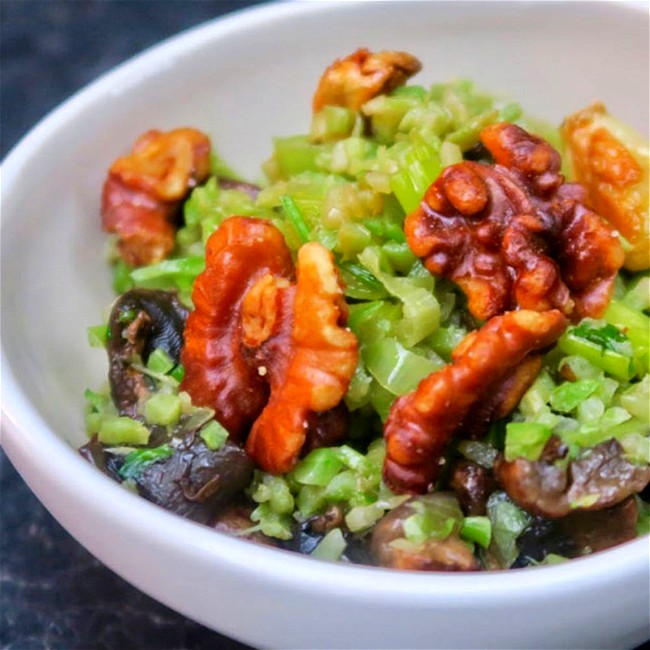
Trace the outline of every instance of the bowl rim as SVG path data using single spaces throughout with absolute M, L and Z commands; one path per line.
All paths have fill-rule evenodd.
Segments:
M 387 592 L 404 606 L 423 606 L 442 589 L 449 606 L 466 602 L 469 592 L 477 603 L 496 599 L 502 603 L 517 600 L 524 588 L 528 598 L 540 597 L 559 588 L 566 592 L 586 585 L 603 587 L 632 577 L 648 560 L 648 538 L 643 537 L 614 548 L 558 565 L 536 567 L 521 571 L 490 571 L 461 574 L 398 571 L 369 566 L 324 562 L 295 553 L 244 542 L 173 514 L 125 490 L 84 461 L 70 444 L 60 438 L 31 404 L 27 393 L 18 381 L 5 352 L 4 339 L 0 353 L 2 413 L 1 445 L 31 487 L 37 474 L 44 479 L 38 483 L 61 482 L 61 476 L 68 477 L 66 486 L 73 498 L 90 506 L 90 499 L 100 503 L 106 518 L 130 529 L 145 538 L 155 530 L 165 530 L 165 540 L 158 540 L 177 552 L 197 554 L 215 564 L 226 562 L 273 583 L 287 583 L 302 591 L 342 593 L 346 591 L 370 602 L 384 600 Z M 279 2 L 247 7 L 188 29 L 149 48 L 100 76 L 47 114 L 8 153 L 0 168 L 3 204 L 23 170 L 51 134 L 72 121 L 100 96 L 116 86 L 127 89 L 153 73 L 152 62 L 190 48 L 200 48 L 207 42 L 243 29 L 249 31 L 270 20 L 283 20 L 290 15 L 325 11 L 334 6 L 378 3 L 382 0 L 328 0 L 316 2 Z M 604 4 L 649 14 L 650 8 L 645 2 L 607 0 Z M 49 508 L 48 495 L 32 486 L 41 501 Z M 74 493 L 75 488 L 82 485 L 86 488 Z

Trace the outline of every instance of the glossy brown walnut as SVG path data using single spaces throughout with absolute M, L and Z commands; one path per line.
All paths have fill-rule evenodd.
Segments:
M 365 48 L 359 48 L 349 56 L 338 59 L 327 68 L 321 78 L 312 102 L 314 114 L 320 111 L 327 105 L 341 106 L 355 110 L 359 110 L 363 104 L 379 94 L 387 93 L 404 83 L 422 68 L 419 60 L 406 52 L 394 51 L 382 51 L 374 53 Z
M 269 337 L 262 347 L 261 358 L 267 358 L 271 362 L 265 364 L 271 388 L 269 402 L 253 425 L 245 447 L 260 467 L 271 473 L 282 473 L 292 470 L 307 440 L 307 435 L 315 414 L 322 414 L 338 407 L 346 393 L 358 362 L 358 343 L 355 335 L 346 327 L 347 311 L 342 284 L 330 252 L 321 245 L 313 242 L 302 246 L 298 252 L 295 286 L 275 290 L 266 285 L 271 296 L 284 295 L 284 300 L 275 298 L 267 300 L 266 305 L 286 305 L 287 301 L 291 302 L 291 318 L 290 335 L 280 324 L 288 319 L 275 319 L 270 308 L 262 321 L 261 331 L 269 331 Z M 269 328 L 265 324 L 272 320 L 274 324 Z
M 494 317 L 478 330 L 471 332 L 454 350 L 451 363 L 422 380 L 414 391 L 398 398 L 392 405 L 384 430 L 387 446 L 383 472 L 386 483 L 396 492 L 423 493 L 430 489 L 437 479 L 445 450 L 454 435 L 463 435 L 466 426 L 476 435 L 472 413 L 482 401 L 489 400 L 492 405 L 492 414 L 483 414 L 485 426 L 496 416 L 505 415 L 502 405 L 517 403 L 534 378 L 528 374 L 528 382 L 512 381 L 522 363 L 526 364 L 530 356 L 552 345 L 567 327 L 567 318 L 558 310 L 543 312 L 521 310 Z M 498 403 L 489 398 L 496 394 L 503 396 Z M 502 391 L 503 385 L 510 385 L 514 392 Z
M 586 188 L 589 204 L 612 224 L 626 238 L 625 267 L 634 271 L 650 268 L 650 244 L 649 185 L 647 142 L 609 114 L 602 103 L 595 103 L 564 119 L 561 129 L 566 144 L 568 160 L 578 181 Z
M 185 367 L 185 376 L 180 388 L 191 395 L 194 403 L 211 407 L 234 440 L 246 444 L 247 451 L 261 469 L 274 473 L 289 471 L 303 452 L 325 444 L 335 444 L 346 432 L 347 412 L 342 402 L 358 362 L 358 345 L 356 337 L 346 326 L 347 310 L 340 278 L 330 252 L 318 243 L 309 243 L 300 248 L 295 269 L 290 253 L 279 230 L 267 220 L 232 216 L 223 222 L 207 242 L 206 269 L 196 280 L 193 295 L 195 310 L 188 318 L 181 359 Z
M 188 127 L 165 132 L 154 130 L 148 131 L 137 139 L 129 155 L 119 158 L 112 164 L 103 187 L 101 210 L 102 225 L 107 232 L 116 233 L 118 237 L 117 248 L 124 261 L 133 266 L 153 264 L 167 257 L 173 248 L 177 228 L 176 221 L 182 202 L 193 187 L 207 179 L 210 172 L 210 156 L 211 144 L 209 138 L 199 131 Z
M 502 123 L 486 127 L 481 133 L 481 141 L 496 161 L 494 165 L 468 161 L 447 167 L 427 191 L 421 204 L 405 221 L 405 231 L 409 245 L 431 273 L 453 279 L 467 295 L 469 311 L 480 321 L 516 308 L 540 311 L 558 309 L 576 321 L 585 316 L 598 317 L 604 312 L 611 296 L 614 280 L 624 258 L 618 238 L 605 222 L 585 205 L 585 191 L 580 185 L 565 183 L 560 171 L 560 156 L 548 143 L 512 124 Z
M 286 282 L 293 277 L 294 267 L 290 252 L 281 234 L 269 221 L 243 217 L 230 217 L 211 235 L 206 246 L 206 269 L 195 281 L 192 297 L 195 308 L 188 318 L 185 330 L 185 342 L 180 356 L 186 372 L 180 387 L 191 395 L 194 403 L 216 409 L 216 418 L 229 432 L 233 439 L 241 441 L 266 404 L 269 396 L 268 383 L 244 352 L 242 321 L 242 304 L 248 291 L 261 278 L 268 276 L 280 278 Z

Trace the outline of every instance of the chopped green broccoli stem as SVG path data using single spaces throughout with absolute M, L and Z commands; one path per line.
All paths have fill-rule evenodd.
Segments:
M 170 372 L 174 367 L 174 363 L 162 348 L 156 348 L 149 356 L 146 364 L 147 368 L 157 373 L 166 374 Z
M 342 462 L 339 458 L 336 450 L 332 448 L 320 448 L 312 451 L 297 465 L 293 472 L 293 478 L 299 483 L 305 485 L 326 486 L 340 470 L 342 466 Z
M 150 431 L 142 423 L 127 416 L 108 416 L 103 418 L 98 431 L 98 439 L 102 444 L 109 445 L 125 445 L 123 444 L 138 446 L 147 444 L 150 436 Z
M 308 242 L 310 238 L 310 230 L 304 217 L 293 198 L 287 194 L 280 197 L 281 205 L 289 221 L 303 244 Z
M 311 554 L 312 557 L 324 560 L 336 561 L 340 559 L 345 550 L 347 543 L 340 528 L 334 528 L 327 533 L 314 549 Z
M 460 537 L 467 541 L 476 543 L 484 548 L 488 548 L 490 544 L 492 535 L 492 525 L 490 519 L 486 516 L 468 516 L 463 519 L 460 531 Z
M 532 461 L 537 460 L 551 435 L 551 429 L 547 426 L 543 424 L 535 422 L 511 422 L 506 425 L 505 456 L 506 461 L 511 461 L 519 457 L 522 457 Z
M 559 339 L 558 344 L 559 349 L 566 354 L 580 356 L 588 360 L 591 364 L 617 378 L 626 381 L 633 377 L 635 373 L 634 365 L 631 358 L 610 350 L 604 350 L 599 343 L 595 343 L 584 338 L 576 335 L 570 330 Z
M 624 343 L 628 338 L 615 326 L 608 323 L 600 327 L 594 327 L 587 322 L 583 322 L 578 326 L 573 329 L 573 334 L 577 336 L 597 344 L 604 350 L 610 350 L 615 352 L 619 351 L 620 347 L 617 343 Z
M 162 393 L 158 393 L 151 396 L 144 404 L 144 414 L 147 422 L 151 424 L 167 426 L 176 424 L 180 418 L 182 410 L 181 401 L 178 395 Z
M 531 516 L 511 502 L 503 492 L 495 492 L 489 497 L 487 505 L 487 513 L 492 526 L 492 540 L 491 547 L 504 568 L 509 568 L 516 559 L 518 555 L 517 540 L 519 536 L 530 524 Z
M 229 435 L 228 431 L 216 420 L 212 420 L 201 428 L 199 435 L 210 450 L 215 451 L 223 447 Z
M 553 409 L 564 413 L 568 413 L 572 411 L 582 402 L 595 392 L 600 386 L 600 381 L 592 379 L 585 379 L 572 382 L 565 382 L 554 388 L 550 395 L 549 402 Z

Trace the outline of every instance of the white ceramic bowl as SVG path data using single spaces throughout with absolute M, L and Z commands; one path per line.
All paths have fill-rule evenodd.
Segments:
M 140 56 L 89 86 L 42 122 L 10 153 L 2 169 L 2 361 L 3 445 L 16 467 L 47 508 L 78 540 L 109 567 L 155 598 L 204 624 L 255 646 L 286 648 L 434 648 L 567 648 L 632 647 L 648 637 L 649 566 L 647 538 L 565 565 L 509 572 L 460 575 L 407 573 L 322 562 L 228 538 L 170 514 L 123 490 L 83 461 L 74 450 L 83 440 L 83 388 L 100 384 L 107 370 L 103 353 L 86 348 L 85 326 L 96 323 L 112 297 L 98 218 L 99 193 L 106 168 L 144 129 L 191 125 L 208 132 L 227 161 L 253 179 L 270 151 L 271 136 L 307 130 L 311 96 L 321 72 L 332 60 L 363 45 L 377 49 L 406 49 L 423 60 L 422 84 L 461 76 L 474 79 L 487 89 L 512 96 L 533 113 L 554 120 L 599 98 L 616 114 L 647 133 L 648 105 L 648 7 L 628 3 L 442 2 L 269 4 L 189 31 Z

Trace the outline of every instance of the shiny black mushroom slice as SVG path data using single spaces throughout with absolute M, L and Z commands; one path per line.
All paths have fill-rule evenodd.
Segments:
M 254 463 L 245 451 L 237 445 L 229 441 L 217 450 L 209 449 L 201 438 L 194 434 L 188 434 L 174 450 L 171 456 L 146 466 L 134 479 L 138 491 L 144 498 L 184 517 L 201 523 L 208 524 L 213 522 L 217 510 L 247 486 L 252 479 Z
M 176 293 L 159 290 L 137 288 L 128 291 L 120 296 L 113 305 L 109 319 L 109 339 L 108 343 L 109 369 L 109 379 L 112 398 L 120 414 L 136 418 L 138 401 L 148 393 L 147 383 L 143 373 L 133 368 L 132 363 L 139 360 L 144 365 L 153 351 L 158 348 L 162 349 L 174 363 L 178 363 L 183 342 L 183 332 L 188 310 L 179 300 Z

